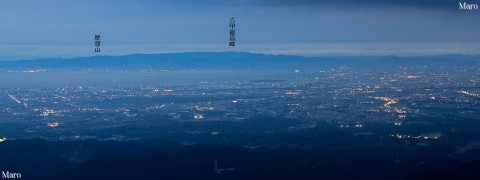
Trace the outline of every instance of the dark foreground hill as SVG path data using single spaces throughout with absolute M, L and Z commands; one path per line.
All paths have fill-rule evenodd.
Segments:
M 439 177 L 446 179 L 461 179 L 478 178 L 480 173 L 478 161 L 465 162 L 445 155 L 428 157 L 428 154 L 433 154 L 438 151 L 411 150 L 402 154 L 400 163 L 395 163 L 395 157 L 391 157 L 395 150 L 386 146 L 371 148 L 343 150 L 329 149 L 312 149 L 308 150 L 288 149 L 269 149 L 249 147 L 230 147 L 215 145 L 190 145 L 186 146 L 167 141 L 153 140 L 129 141 L 122 142 L 114 141 L 98 141 L 92 140 L 82 141 L 56 142 L 41 140 L 14 140 L 0 143 L 0 171 L 22 173 L 22 179 L 402 179 L 406 177 L 410 179 L 421 179 Z M 220 173 L 216 173 L 214 163 L 218 159 L 218 169 L 226 169 Z

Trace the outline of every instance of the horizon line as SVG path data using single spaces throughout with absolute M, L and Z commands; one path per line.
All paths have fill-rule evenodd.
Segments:
M 349 57 L 386 57 L 409 58 L 434 57 L 456 56 L 461 57 L 480 57 L 480 55 L 452 54 L 447 53 L 445 54 L 423 55 L 374 55 L 375 54 L 369 55 L 356 55 L 346 54 L 330 55 L 332 54 L 324 55 L 310 56 L 294 54 L 272 53 L 260 52 L 238 51 L 186 51 L 182 52 L 172 52 L 150 53 L 135 53 L 119 55 L 107 55 L 109 54 L 101 55 L 88 56 L 66 57 L 42 57 L 30 59 L 5 60 L 0 60 L 0 62 L 14 62 L 27 61 L 50 60 L 65 60 L 86 59 L 102 57 L 122 57 L 138 55 L 168 55 L 175 54 L 198 53 L 213 53 L 211 54 L 220 53 L 238 53 L 251 54 L 271 56 L 287 56 L 307 58 L 317 58 L 340 57 L 344 58 Z

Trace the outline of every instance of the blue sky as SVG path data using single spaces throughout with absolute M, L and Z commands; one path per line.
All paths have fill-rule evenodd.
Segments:
M 342 55 L 397 55 L 401 56 L 449 54 L 480 54 L 480 10 L 472 11 L 458 11 L 458 1 L 446 0 L 285 0 L 150 0 L 0 0 L 0 60 L 12 60 L 56 57 L 67 58 L 94 55 L 94 34 L 102 34 L 102 55 L 122 55 L 136 53 L 155 53 L 201 51 L 243 51 L 276 54 L 295 54 L 309 56 Z M 228 48 L 228 22 L 230 17 L 237 18 L 237 47 Z M 479 0 L 468 1 L 468 2 L 480 4 Z

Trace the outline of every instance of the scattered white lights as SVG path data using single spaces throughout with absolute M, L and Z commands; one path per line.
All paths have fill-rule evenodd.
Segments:
M 194 119 L 199 120 L 204 119 L 204 115 L 199 114 L 195 114 L 197 115 L 194 115 Z
M 52 123 L 47 123 L 48 126 L 54 128 L 59 126 L 59 123 L 58 122 L 54 122 Z
M 420 135 L 416 136 L 412 135 L 398 134 L 393 134 L 389 136 L 394 137 L 398 139 L 425 139 L 423 140 L 431 139 L 436 140 L 440 138 L 441 137 L 441 133 L 433 133 L 429 134 Z

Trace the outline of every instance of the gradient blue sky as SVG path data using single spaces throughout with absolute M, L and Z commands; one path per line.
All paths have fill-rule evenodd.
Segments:
M 154 53 L 200 51 L 243 51 L 276 54 L 295 54 L 309 56 L 344 55 L 398 55 L 402 56 L 421 55 L 455 54 L 480 55 L 480 10 L 472 11 L 458 11 L 458 1 L 450 0 L 175 0 L 0 0 L 0 60 L 12 60 L 57 57 L 65 58 L 95 55 L 93 38 L 95 34 L 102 34 L 102 55 L 122 55 L 136 53 Z M 228 48 L 228 22 L 230 17 L 237 18 L 237 48 Z M 465 1 L 480 4 L 480 0 Z

